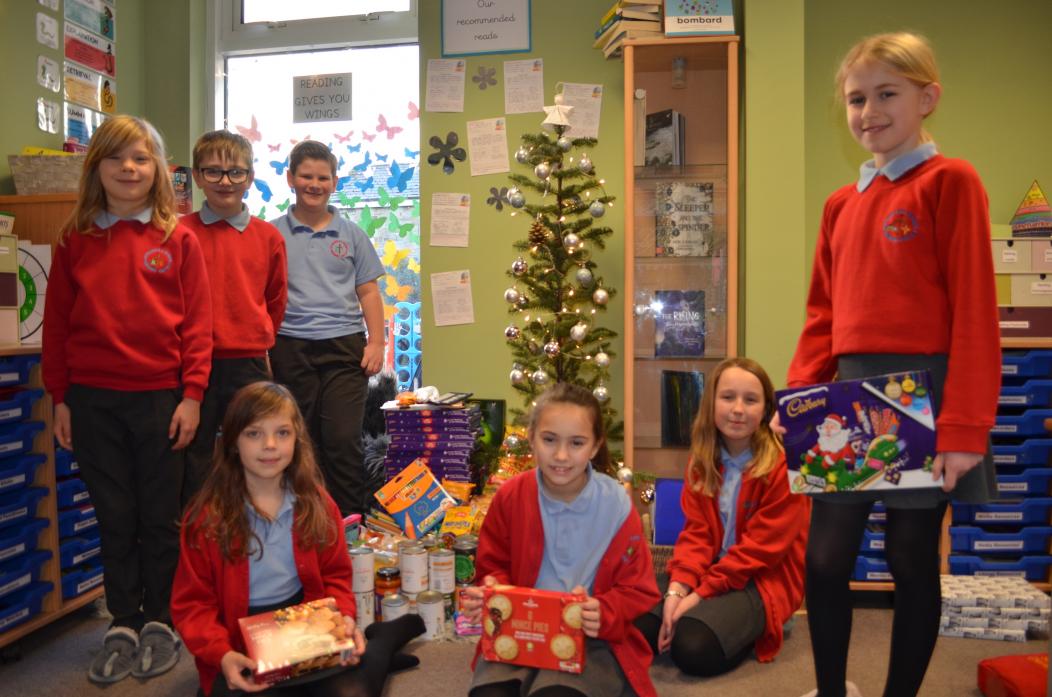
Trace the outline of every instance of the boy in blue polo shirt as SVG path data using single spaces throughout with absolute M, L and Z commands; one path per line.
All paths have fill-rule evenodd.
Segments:
M 368 378 L 382 369 L 384 352 L 383 305 L 377 280 L 385 271 L 367 235 L 328 204 L 336 183 L 337 159 L 324 144 L 310 140 L 298 143 L 291 152 L 287 180 L 296 193 L 296 202 L 285 215 L 272 221 L 286 242 L 288 265 L 288 300 L 285 317 L 270 355 L 275 380 L 288 386 L 298 401 L 314 443 L 316 453 L 328 488 L 344 516 L 368 510 L 361 433 Z

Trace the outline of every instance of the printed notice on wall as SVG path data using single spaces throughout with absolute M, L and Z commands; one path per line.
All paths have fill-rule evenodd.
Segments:
M 432 303 L 434 310 L 435 326 L 443 326 L 474 323 L 474 319 L 471 289 L 470 271 L 464 270 L 431 274 Z
M 352 120 L 352 73 L 299 76 L 293 77 L 293 123 L 302 123 Z
M 467 132 L 469 145 L 471 177 L 497 173 L 510 172 L 507 144 L 507 133 L 506 122 L 504 118 L 499 117 L 491 119 L 486 119 L 467 122 Z
M 56 19 L 46 14 L 38 12 L 36 16 L 36 35 L 38 43 L 42 44 L 56 50 L 58 49 L 58 23 Z
M 530 0 L 442 0 L 442 56 L 457 56 L 494 53 L 530 52 L 531 48 L 530 25 Z
M 103 73 L 111 77 L 115 77 L 115 49 L 112 40 L 104 38 L 85 30 L 70 22 L 65 22 L 64 27 L 65 34 L 64 43 L 65 57 L 93 70 Z
M 466 60 L 456 60 L 429 59 L 427 68 L 425 110 L 431 112 L 463 112 L 466 69 Z
M 530 59 L 504 62 L 504 78 L 505 114 L 511 114 L 538 112 L 543 111 L 543 59 Z
M 65 0 L 64 7 L 64 14 L 65 18 L 110 41 L 115 40 L 115 8 L 113 0 Z
M 104 75 L 86 69 L 73 63 L 64 62 L 64 98 L 69 101 L 94 110 L 109 113 L 114 113 L 116 109 L 116 86 L 115 81 Z
M 434 246 L 467 247 L 469 239 L 470 195 L 462 193 L 432 192 L 431 215 L 430 244 Z

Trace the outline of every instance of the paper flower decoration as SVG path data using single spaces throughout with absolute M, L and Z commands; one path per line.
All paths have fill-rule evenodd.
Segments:
M 448 174 L 454 173 L 454 159 L 461 162 L 466 159 L 467 154 L 464 148 L 458 147 L 459 138 L 455 131 L 451 131 L 447 134 L 445 142 L 437 135 L 430 138 L 428 143 L 437 150 L 428 156 L 427 161 L 430 165 L 437 165 L 439 161 L 443 163 L 443 173 Z
M 570 125 L 568 118 L 573 111 L 574 107 L 564 104 L 564 98 L 562 94 L 557 94 L 554 98 L 554 106 L 543 106 L 547 117 L 542 121 L 542 125 L 552 130 L 557 126 L 561 126 L 565 127 Z
M 495 77 L 496 72 L 496 68 L 492 67 L 479 66 L 478 70 L 478 74 L 472 77 L 472 81 L 475 82 L 480 90 L 485 90 L 488 86 L 497 84 L 497 81 Z
M 486 205 L 493 205 L 497 211 L 502 211 L 504 205 L 510 203 L 508 197 L 508 187 L 502 187 L 499 189 L 496 187 L 491 187 L 490 190 L 491 195 L 486 200 Z

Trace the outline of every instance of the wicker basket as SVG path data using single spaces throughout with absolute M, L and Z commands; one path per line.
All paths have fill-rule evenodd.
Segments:
M 667 563 L 671 559 L 674 547 L 671 545 L 657 545 L 650 543 L 650 549 L 652 556 L 654 570 L 656 574 L 662 574 L 666 572 Z
M 72 154 L 67 156 L 25 155 L 9 155 L 8 160 L 13 177 L 17 194 L 22 195 L 77 192 L 79 184 L 79 180 L 84 161 L 84 154 Z

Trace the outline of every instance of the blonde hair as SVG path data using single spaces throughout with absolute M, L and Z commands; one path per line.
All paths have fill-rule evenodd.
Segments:
M 844 87 L 848 72 L 857 65 L 878 62 L 920 88 L 939 81 L 939 72 L 933 48 L 927 39 L 921 35 L 909 32 L 895 32 L 874 35 L 864 38 L 854 45 L 844 56 L 835 77 L 836 98 L 842 105 L 844 98 Z M 928 131 L 921 129 L 921 142 L 930 142 L 932 139 Z
M 769 421 L 774 412 L 774 388 L 769 376 L 759 363 L 751 359 L 742 357 L 731 357 L 718 364 L 711 375 L 709 386 L 704 390 L 701 403 L 692 428 L 691 459 L 688 468 L 688 481 L 694 490 L 709 496 L 715 496 L 721 484 L 721 476 L 719 471 L 721 438 L 715 422 L 715 402 L 721 376 L 728 368 L 739 368 L 757 377 L 763 390 L 764 412 L 758 427 L 751 437 L 750 446 L 753 457 L 745 469 L 745 475 L 754 478 L 766 477 L 776 467 L 781 451 L 781 444 L 778 438 L 770 428 Z
M 102 160 L 122 150 L 138 140 L 143 140 L 155 166 L 154 180 L 149 193 L 152 214 L 150 224 L 164 232 L 163 240 L 167 241 L 178 222 L 174 192 L 168 172 L 168 166 L 163 140 L 155 128 L 143 119 L 127 115 L 116 115 L 106 119 L 91 138 L 80 178 L 78 197 L 74 208 L 62 228 L 62 235 L 66 236 L 74 232 L 97 235 L 94 221 L 97 215 L 107 209 L 107 199 L 98 171 Z

